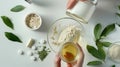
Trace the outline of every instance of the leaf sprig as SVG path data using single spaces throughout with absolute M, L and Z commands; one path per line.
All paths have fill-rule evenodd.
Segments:
M 97 65 L 101 65 L 104 61 L 105 63 L 106 55 L 106 54 L 104 50 L 104 47 L 108 47 L 112 44 L 109 42 L 102 41 L 103 38 L 104 40 L 105 36 L 106 38 L 108 34 L 109 35 L 115 28 L 115 24 L 113 24 L 107 25 L 102 31 L 102 25 L 101 24 L 97 24 L 94 29 L 94 33 L 95 41 L 97 48 L 94 47 L 90 45 L 86 45 L 88 46 L 86 47 L 89 53 L 93 56 L 99 60 L 97 60 L 88 62 L 87 66 L 88 65 L 93 66 Z

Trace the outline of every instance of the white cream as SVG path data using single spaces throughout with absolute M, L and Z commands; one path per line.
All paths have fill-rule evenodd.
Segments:
M 38 14 L 32 13 L 31 13 L 28 15 L 27 16 L 25 20 L 27 27 L 28 27 L 33 30 L 35 30 L 39 28 L 41 26 L 42 22 L 41 18 Z
M 79 39 L 80 34 L 80 30 L 79 30 L 74 26 L 69 26 L 63 30 L 60 34 L 58 41 L 58 44 L 62 44 L 63 43 L 72 41 L 73 42 L 77 42 Z
M 80 20 L 84 22 L 84 23 L 88 22 L 88 21 L 91 17 L 95 9 L 95 5 L 91 2 L 87 1 L 81 2 L 83 1 L 78 1 L 78 3 L 71 9 L 69 9 L 67 10 L 68 14 L 72 14 L 68 16 L 72 16 L 75 20 L 76 18 L 76 17 L 80 19 L 82 19 Z

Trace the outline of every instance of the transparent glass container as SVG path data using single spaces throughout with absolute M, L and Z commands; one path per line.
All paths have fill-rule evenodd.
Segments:
M 64 43 L 61 47 L 59 51 L 59 54 L 62 60 L 68 63 L 72 63 L 76 62 L 79 57 L 80 51 L 77 44 L 72 42 L 67 42 L 65 43 Z
M 84 33 L 82 24 L 75 20 L 75 19 L 68 17 L 65 17 L 61 18 L 57 20 L 50 26 L 47 36 L 47 40 L 50 47 L 55 53 L 58 53 L 60 49 L 60 47 L 66 42 L 75 40 L 74 41 L 74 42 L 78 42 L 78 40 L 82 40 L 83 34 Z M 73 26 L 74 24 L 74 27 L 78 29 L 80 31 L 80 35 L 79 36 L 75 35 L 75 38 L 72 38 L 64 41 L 63 39 L 62 43 L 58 43 L 58 42 L 60 38 L 58 37 L 62 36 L 61 34 L 64 30 L 70 26 Z M 64 36 L 65 36 L 65 34 L 63 35 Z M 64 39 L 64 37 L 62 38 Z

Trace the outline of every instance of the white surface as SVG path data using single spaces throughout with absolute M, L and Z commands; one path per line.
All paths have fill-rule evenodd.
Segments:
M 0 67 L 54 67 L 54 57 L 55 55 L 52 51 L 48 56 L 43 62 L 41 61 L 34 62 L 30 60 L 28 56 L 26 54 L 23 56 L 19 56 L 17 53 L 18 49 L 22 49 L 26 51 L 30 50 L 26 48 L 25 45 L 30 37 L 31 37 L 35 39 L 39 40 L 42 38 L 47 39 L 47 36 L 46 36 L 49 26 L 57 19 L 66 16 L 65 13 L 66 8 L 67 0 L 34 0 L 34 2 L 35 4 L 30 5 L 23 0 L 0 0 L 0 16 L 4 15 L 10 17 L 10 18 L 14 24 L 15 30 L 12 30 L 6 26 L 4 24 L 0 18 L 0 22 L 0 59 Z M 118 18 L 117 20 L 114 14 L 117 6 L 120 2 L 119 0 L 99 0 L 99 2 L 96 10 L 89 23 L 88 24 L 84 24 L 85 30 L 85 38 L 88 43 L 92 45 L 94 45 L 93 29 L 95 25 L 96 24 L 100 22 L 103 26 L 113 23 L 117 21 L 120 21 Z M 30 13 L 31 12 L 35 12 L 40 13 L 41 17 L 42 15 L 43 22 L 42 26 L 39 30 L 35 31 L 30 31 L 32 30 L 27 29 L 27 27 L 25 27 L 25 24 L 24 19 L 26 15 Z M 23 44 L 18 43 L 7 40 L 5 36 L 4 37 L 4 32 L 7 32 L 5 31 L 9 31 L 14 33 L 19 36 L 22 39 L 23 43 Z M 118 36 L 120 33 L 120 29 L 118 26 L 117 29 L 113 33 L 108 36 L 106 40 L 113 42 L 119 41 L 120 37 L 120 36 Z M 85 46 L 87 45 L 82 45 L 82 47 L 84 50 L 85 54 L 85 58 L 84 65 L 83 67 L 90 67 L 86 65 L 88 61 L 95 59 L 94 57 L 93 57 L 87 52 Z M 18 13 L 11 12 L 10 9 L 15 6 L 21 4 L 27 7 L 26 8 L 26 9 Z M 106 63 L 99 67 L 109 67 L 113 64 L 116 64 L 109 60 L 106 60 Z M 116 66 L 119 67 L 119 66 L 120 65 Z

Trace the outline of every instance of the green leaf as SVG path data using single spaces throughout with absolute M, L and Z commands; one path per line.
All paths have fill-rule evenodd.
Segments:
M 26 8 L 22 5 L 18 5 L 14 7 L 10 10 L 13 12 L 19 12 L 25 9 Z
M 90 54 L 95 57 L 101 60 L 105 60 L 104 59 L 103 53 L 102 55 L 101 52 L 104 52 L 100 50 L 102 49 L 98 50 L 92 46 L 88 45 L 87 44 L 87 49 Z
M 100 61 L 91 61 L 90 63 L 89 61 L 87 65 L 92 66 L 101 65 L 103 63 Z
M 104 47 L 108 47 L 113 43 L 108 42 L 101 42 Z
M 12 41 L 23 43 L 22 42 L 19 38 L 20 37 L 18 37 L 14 34 L 9 32 L 5 32 L 5 36 L 8 37 L 6 38 Z
M 118 7 L 119 11 L 120 9 L 120 4 Z
M 102 47 L 100 48 L 104 47 L 108 47 L 112 44 L 110 42 L 106 42 L 96 41 L 96 44 L 98 48 Z
M 112 67 L 117 67 L 114 65 L 112 65 Z
M 103 47 L 102 43 L 98 40 L 96 42 L 96 46 L 99 48 L 103 48 Z
M 94 29 L 94 35 L 96 39 L 96 40 L 100 39 L 101 30 L 102 28 L 101 24 L 97 24 Z
M 103 48 L 99 47 L 98 50 L 99 53 L 101 57 L 102 58 L 100 59 L 104 61 L 106 57 L 106 54 Z
M 116 13 L 116 15 L 120 17 L 120 13 Z
M 4 24 L 12 29 L 14 29 L 14 26 L 11 20 L 6 16 L 1 16 L 2 20 L 3 20 Z
M 98 51 L 101 57 L 101 61 L 102 59 L 104 61 L 106 57 L 106 54 L 103 48 L 103 46 L 102 42 L 98 41 L 97 40 L 96 44 L 98 48 Z
M 101 35 L 101 37 L 105 37 L 115 29 L 115 24 L 111 24 L 107 26 L 106 26 Z

